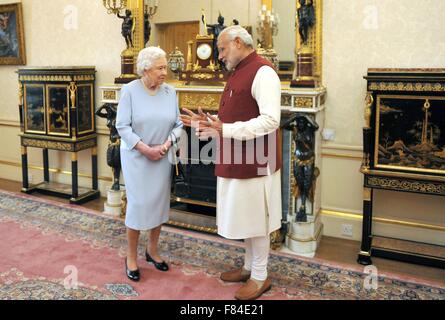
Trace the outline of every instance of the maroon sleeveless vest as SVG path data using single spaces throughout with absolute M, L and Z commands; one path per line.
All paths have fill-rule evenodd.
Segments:
M 215 175 L 219 177 L 242 179 L 247 179 L 267 175 L 266 170 L 268 163 L 272 174 L 281 168 L 281 148 L 279 145 L 279 137 L 278 130 L 270 134 L 247 141 L 234 140 L 220 137 L 217 148 L 217 162 L 215 168 Z M 248 121 L 260 115 L 258 104 L 251 94 L 252 85 L 255 77 L 259 69 L 263 66 L 269 66 L 273 68 L 272 64 L 265 59 L 253 52 L 238 64 L 235 70 L 231 75 L 228 80 L 221 99 L 218 115 L 219 119 L 224 123 L 233 123 L 239 121 Z

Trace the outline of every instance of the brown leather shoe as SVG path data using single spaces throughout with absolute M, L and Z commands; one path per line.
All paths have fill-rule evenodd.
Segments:
M 237 269 L 221 273 L 220 278 L 222 280 L 228 282 L 243 282 L 247 281 L 250 277 L 250 272 L 244 275 L 242 271 L 244 270 L 242 267 Z
M 259 288 L 255 281 L 249 279 L 245 285 L 238 290 L 235 294 L 235 298 L 239 300 L 252 300 L 256 299 L 262 295 L 265 292 L 271 289 L 271 282 L 269 278 L 267 278 L 264 282 L 262 286 Z

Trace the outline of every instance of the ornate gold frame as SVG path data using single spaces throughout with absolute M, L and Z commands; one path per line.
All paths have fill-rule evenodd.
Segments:
M 87 133 L 94 132 L 95 124 L 95 119 L 94 110 L 93 106 L 95 97 L 94 94 L 93 85 L 91 84 L 79 84 L 78 83 L 77 88 L 82 87 L 90 87 L 91 97 L 91 102 L 90 100 L 91 105 L 90 109 L 91 113 L 91 128 L 90 128 L 87 130 L 81 131 L 77 133 L 80 135 L 82 135 Z M 80 128 L 79 123 L 77 123 L 77 127 Z M 79 108 L 77 108 L 77 112 L 79 112 Z M 79 101 L 79 100 L 80 99 L 76 100 Z M 78 119 L 78 114 L 77 117 Z
M 144 0 L 128 0 L 127 6 L 132 12 L 135 22 L 136 27 L 135 28 L 133 42 L 134 47 L 131 49 L 133 53 L 135 62 L 139 53 L 145 46 L 144 39 Z
M 414 172 L 419 173 L 426 173 L 443 174 L 443 170 L 425 169 L 409 167 L 398 166 L 388 165 L 379 164 L 378 159 L 378 155 L 380 119 L 380 103 L 382 98 L 396 98 L 403 99 L 422 100 L 426 99 L 433 100 L 440 100 L 445 102 L 445 98 L 438 96 L 420 96 L 410 95 L 412 96 L 404 95 L 377 95 L 376 111 L 376 115 L 375 119 L 376 123 L 375 135 L 374 158 L 374 167 L 377 168 L 384 169 L 401 170 Z M 405 173 L 400 173 L 400 177 L 406 177 Z
M 53 136 L 64 136 L 69 137 L 70 135 L 71 122 L 70 109 L 70 102 L 69 100 L 70 96 L 68 88 L 66 85 L 46 85 L 45 92 L 46 90 L 46 95 L 47 111 L 46 115 L 47 119 L 46 118 L 47 124 L 47 134 Z M 55 127 L 51 122 L 51 113 L 52 107 L 50 104 L 50 88 L 58 88 L 66 90 L 66 110 L 67 108 L 66 115 L 67 119 L 66 120 L 66 129 L 62 132 L 55 131 Z
M 0 5 L 0 14 L 8 12 L 14 12 L 16 16 L 17 38 L 18 46 L 18 56 L 16 57 L 4 56 L 0 56 L 0 65 L 25 65 L 26 63 L 25 43 L 24 36 L 23 20 L 22 9 L 22 3 L 14 3 L 12 4 Z
M 45 105 L 46 107 L 46 101 L 45 86 L 42 84 L 25 84 L 24 87 L 23 102 L 24 100 L 24 115 L 23 113 L 24 131 L 27 133 L 29 133 L 46 134 L 47 128 L 46 110 Z M 44 130 L 43 131 L 33 130 L 29 130 L 28 127 L 28 105 L 26 97 L 27 90 L 31 87 L 35 87 L 40 88 L 42 89 L 43 99 L 43 107 L 42 105 L 44 117 L 43 118 L 43 126 Z

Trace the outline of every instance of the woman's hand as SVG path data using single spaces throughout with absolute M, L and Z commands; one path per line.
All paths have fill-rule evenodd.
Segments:
M 172 147 L 172 142 L 169 140 L 166 141 L 161 145 L 162 149 L 166 154 L 171 147 Z
M 139 141 L 135 148 L 137 150 L 147 158 L 152 161 L 159 161 L 166 153 L 164 145 L 154 146 L 156 147 L 150 147 L 141 141 Z

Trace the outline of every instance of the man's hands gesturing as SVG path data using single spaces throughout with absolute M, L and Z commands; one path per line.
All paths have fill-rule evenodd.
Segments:
M 180 115 L 181 120 L 185 126 L 192 127 L 196 129 L 196 135 L 201 139 L 206 140 L 209 138 L 214 138 L 218 137 L 222 135 L 222 123 L 217 116 L 210 115 L 209 113 L 205 114 L 200 107 L 197 114 L 186 108 L 183 108 L 183 111 L 188 115 Z

